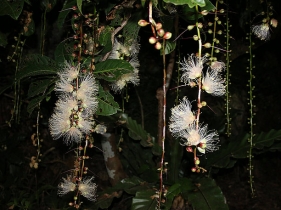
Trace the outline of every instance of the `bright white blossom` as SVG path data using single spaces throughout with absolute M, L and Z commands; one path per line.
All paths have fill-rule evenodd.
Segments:
M 55 92 L 56 90 L 59 94 L 63 94 L 67 93 L 68 94 L 73 92 L 74 90 L 74 88 L 72 84 L 70 83 L 72 82 L 70 82 L 65 79 L 61 77 L 59 81 L 56 83 L 55 88 Z
M 49 124 L 50 132 L 54 139 L 58 139 L 62 136 L 64 141 L 68 144 L 75 142 L 77 143 L 81 141 L 83 137 L 83 135 L 88 134 L 93 130 L 94 124 L 92 117 L 98 106 L 98 102 L 96 98 L 98 87 L 92 75 L 88 74 L 79 79 L 79 64 L 76 68 L 67 63 L 66 62 L 65 66 L 61 72 L 59 72 L 59 80 L 56 84 L 55 90 L 60 93 L 54 112 L 49 120 Z M 77 91 L 76 82 L 79 83 Z
M 68 179 L 63 178 L 63 182 L 60 183 L 58 187 L 58 193 L 61 197 L 62 196 L 68 193 L 69 192 L 73 192 L 76 188 L 76 184 L 71 181 L 69 177 L 66 178 Z
M 208 70 L 202 80 L 202 89 L 203 89 L 208 93 L 215 96 L 221 96 L 225 94 L 225 90 L 224 79 L 222 79 L 220 75 L 216 71 L 212 70 Z
M 218 135 L 215 131 L 212 130 L 208 131 L 207 129 L 207 125 L 203 126 L 200 125 L 197 129 L 196 127 L 196 123 L 193 123 L 191 126 L 183 131 L 181 137 L 182 137 L 181 141 L 182 141 L 181 145 L 186 146 L 196 146 L 199 152 L 203 153 L 216 151 L 219 148 L 217 144 L 218 144 L 219 140 Z
M 95 201 L 96 200 L 96 196 L 97 186 L 95 183 L 91 182 L 94 177 L 85 177 L 79 184 L 78 189 L 82 195 L 86 198 L 91 201 Z
M 73 66 L 69 63 L 67 62 L 65 62 L 65 64 L 62 69 L 63 70 L 58 73 L 59 77 L 69 82 L 73 81 L 74 79 L 78 78 L 80 66 L 81 65 Z
M 264 40 L 266 41 L 270 39 L 270 27 L 268 23 L 269 22 L 264 22 L 266 23 L 262 23 L 258 25 L 254 25 L 252 28 L 252 33 L 256 35 L 260 40 Z
M 191 54 L 186 61 L 185 57 L 183 62 L 180 62 L 181 68 L 179 69 L 183 71 L 183 73 L 180 80 L 186 84 L 190 84 L 188 83 L 193 82 L 199 77 L 201 77 L 204 63 L 207 61 L 207 57 L 206 56 L 200 57 L 195 56 L 197 55 Z
M 180 137 L 183 130 L 186 129 L 194 122 L 195 118 L 194 114 L 191 110 L 191 104 L 187 98 L 185 97 L 184 97 L 182 102 L 178 105 L 171 109 L 171 114 L 169 128 L 173 136 L 178 137 L 179 135 Z

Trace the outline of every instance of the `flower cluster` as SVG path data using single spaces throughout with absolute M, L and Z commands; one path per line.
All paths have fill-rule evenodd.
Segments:
M 96 97 L 98 87 L 93 76 L 90 74 L 79 75 L 80 66 L 73 66 L 69 63 L 65 63 L 65 65 L 61 72 L 58 73 L 59 79 L 55 86 L 55 90 L 59 97 L 55 107 L 54 112 L 49 120 L 49 124 L 50 132 L 54 139 L 58 139 L 62 136 L 67 145 L 75 141 L 77 143 L 81 141 L 83 135 L 91 132 L 94 125 L 94 122 L 92 118 L 93 113 L 96 111 L 98 103 Z
M 86 177 L 76 183 L 75 179 L 71 178 L 71 176 L 69 176 L 65 179 L 66 178 L 63 178 L 63 182 L 60 183 L 58 187 L 58 193 L 61 197 L 62 196 L 70 192 L 72 192 L 78 189 L 80 194 L 86 198 L 91 201 L 95 201 L 96 200 L 96 196 L 97 186 L 95 183 L 91 182 L 94 178 L 95 177 Z
M 206 56 L 200 57 L 195 56 L 197 55 L 192 54 L 186 60 L 185 58 L 183 62 L 180 62 L 181 68 L 183 72 L 182 76 L 181 77 L 181 81 L 193 87 L 199 83 L 198 79 L 202 79 L 202 89 L 203 89 L 208 93 L 215 96 L 221 96 L 225 94 L 225 89 L 224 80 L 221 75 L 220 73 L 225 69 L 225 63 L 216 61 L 211 63 L 210 67 L 206 72 L 204 76 L 203 71 L 204 65 L 207 61 L 208 60 Z
M 119 92 L 127 85 L 125 84 L 131 83 L 134 85 L 138 85 L 140 80 L 138 75 L 139 69 L 138 69 L 140 65 L 137 57 L 139 50 L 139 46 L 137 42 L 135 42 L 130 46 L 126 46 L 115 40 L 115 42 L 112 50 L 109 56 L 109 59 L 120 59 L 125 60 L 123 59 L 129 60 L 129 62 L 134 69 L 133 72 L 121 75 L 111 86 L 114 92 Z
M 170 119 L 169 129 L 174 137 L 181 137 L 181 145 L 186 147 L 193 146 L 197 147 L 198 151 L 202 153 L 214 151 L 218 149 L 217 143 L 219 142 L 218 135 L 215 131 L 207 131 L 207 125 L 203 126 L 201 125 L 196 127 L 195 115 L 191 110 L 191 104 L 187 98 L 183 98 L 183 101 L 178 105 L 171 109 L 172 113 Z

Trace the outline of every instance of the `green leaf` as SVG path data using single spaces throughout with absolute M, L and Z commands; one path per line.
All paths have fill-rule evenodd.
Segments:
M 198 18 L 200 18 L 204 16 L 200 14 L 196 14 L 198 12 L 196 12 L 195 8 L 190 8 L 189 6 L 185 5 L 183 5 L 181 9 L 181 15 L 180 15 L 183 19 L 187 21 L 194 20 L 196 19 L 196 15 L 197 15 Z M 206 6 L 202 7 L 201 10 L 205 10 L 210 11 L 216 8 L 209 0 L 205 0 Z
M 107 81 L 112 82 L 116 81 L 121 75 L 132 72 L 134 69 L 129 62 L 123 60 L 113 59 L 108 59 L 108 60 L 101 62 L 95 65 L 95 71 L 93 72 L 97 78 L 103 79 Z
M 194 189 L 194 185 L 191 180 L 192 179 L 185 178 L 183 178 L 179 180 L 168 189 L 166 196 L 165 210 L 169 210 L 172 205 L 175 196 L 176 196 L 180 194 L 187 200 L 189 200 L 188 196 L 189 196 L 190 192 L 191 194 L 193 189 Z
M 147 189 L 149 190 L 138 191 L 132 201 L 132 205 L 131 210 L 155 210 L 156 208 L 157 202 L 155 198 L 153 197 L 156 193 L 156 191 L 151 189 Z
M 46 56 L 42 56 L 37 54 L 31 54 L 27 56 L 26 56 L 24 60 L 23 66 L 21 70 L 17 72 L 16 77 L 17 80 L 32 76 L 51 75 L 56 75 L 58 71 L 59 67 L 58 67 L 57 63 L 50 58 Z
M 70 52 L 69 46 L 64 42 L 62 42 L 58 44 L 55 51 L 54 55 L 55 57 L 55 61 L 59 63 L 64 63 L 66 61 L 71 60 L 70 57 L 71 59 L 70 55 L 69 50 Z
M 83 14 L 82 11 L 82 0 L 77 0 L 77 5 L 79 10 L 81 14 Z
M 122 180 L 113 187 L 114 189 L 119 190 L 124 190 L 126 193 L 134 195 L 137 191 L 143 190 L 148 188 L 148 184 L 139 178 L 135 176 L 128 178 L 126 178 Z
M 37 108 L 39 104 L 40 103 L 51 93 L 54 88 L 54 84 L 52 87 L 51 85 L 51 89 L 50 87 L 47 92 L 42 95 L 34 97 L 34 98 L 30 100 L 27 107 L 27 111 L 29 114 L 30 116 L 36 107 Z
M 73 10 L 69 8 L 71 8 L 76 4 L 76 0 L 67 0 L 69 1 L 65 1 L 65 2 L 62 9 L 59 13 L 59 15 L 57 21 L 57 25 L 59 29 L 62 29 L 62 27 L 65 21 L 65 19 L 69 13 L 69 12 Z
M 1 0 L 0 15 L 8 15 L 12 17 L 13 19 L 17 20 L 22 11 L 24 3 L 24 0 L 20 0 L 12 1 L 3 0 L 2 2 Z
M 112 115 L 117 113 L 117 111 L 120 111 L 118 103 L 117 104 L 114 100 L 114 98 L 108 91 L 104 91 L 103 87 L 100 85 L 99 85 L 98 104 L 98 109 L 96 113 L 97 115 L 101 115 L 106 116 Z
M 202 178 L 193 186 L 195 186 L 194 190 L 188 192 L 188 200 L 192 205 L 195 209 L 213 209 L 228 210 L 228 207 L 226 203 L 224 195 L 223 195 L 221 190 L 216 184 L 214 180 L 209 178 Z
M 248 140 L 250 136 L 251 135 L 247 134 L 241 137 L 235 137 L 235 139 L 230 139 L 230 142 L 227 144 L 223 144 L 218 151 L 208 154 L 208 157 L 206 161 L 206 168 L 213 167 L 224 168 L 228 168 L 233 167 L 238 158 L 247 158 L 248 153 L 247 152 L 249 149 L 250 145 L 248 141 Z M 263 132 L 259 134 L 256 134 L 253 139 L 253 153 L 261 153 L 261 151 L 267 152 L 265 151 L 268 151 L 264 149 L 274 146 L 274 141 L 277 140 L 281 140 L 281 130 L 271 130 L 268 132 Z
M 197 5 L 201 7 L 204 7 L 206 5 L 205 0 L 164 0 L 164 2 L 169 3 L 171 3 L 175 5 L 183 5 L 188 4 L 190 8 L 191 8 Z
M 124 124 L 128 129 L 129 131 L 129 135 L 132 139 L 137 140 L 141 140 L 141 145 L 145 147 L 152 147 L 154 144 L 154 138 L 149 135 L 142 127 L 141 125 L 137 123 L 137 122 L 127 115 L 123 113 L 122 113 L 119 118 Z
M 28 97 L 33 97 L 37 95 L 42 94 L 47 90 L 49 86 L 54 85 L 55 81 L 55 79 L 36 79 L 35 81 L 30 84 L 28 92 Z
M 104 47 L 102 53 L 104 54 L 110 52 L 112 48 L 111 35 L 114 29 L 113 27 L 107 26 L 106 26 L 104 30 L 103 29 L 99 37 L 99 41 L 100 45 Z
M 0 46 L 5 47 L 8 43 L 7 38 L 8 34 L 3 34 L 5 33 L 0 32 Z
M 167 40 L 165 44 L 165 55 L 170 54 L 176 47 L 176 42 L 171 41 Z M 163 55 L 163 50 L 161 50 L 161 55 Z

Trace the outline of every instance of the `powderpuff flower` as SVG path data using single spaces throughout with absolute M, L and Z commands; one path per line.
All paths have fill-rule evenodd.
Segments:
M 63 178 L 63 182 L 60 183 L 58 187 L 58 195 L 61 196 L 62 196 L 68 193 L 69 192 L 73 192 L 76 188 L 76 184 L 71 181 L 70 180 L 69 176 L 67 179 Z
M 86 198 L 91 201 L 95 201 L 96 200 L 96 196 L 97 186 L 95 183 L 91 182 L 94 177 L 85 177 L 79 184 L 78 189 L 82 195 Z
M 65 64 L 61 72 L 58 73 L 58 74 L 60 77 L 61 78 L 69 82 L 70 82 L 77 78 L 79 74 L 80 65 L 74 66 L 73 67 L 70 63 L 66 62 L 65 63 Z
M 138 73 L 139 72 L 135 71 L 131 73 L 124 74 L 116 81 L 112 84 L 111 85 L 112 88 L 114 92 L 121 92 L 121 90 L 127 85 L 125 84 L 131 83 L 135 85 L 138 85 L 140 80 L 139 77 Z
M 252 29 L 252 33 L 256 35 L 260 40 L 264 40 L 266 41 L 270 39 L 270 27 L 268 23 L 269 22 L 264 22 L 266 23 L 262 23 L 258 25 L 253 26 Z
M 55 140 L 58 139 L 66 133 L 70 128 L 70 115 L 68 111 L 67 110 L 59 109 L 56 108 L 54 113 L 52 115 L 49 120 L 49 125 L 50 133 Z
M 63 134 L 63 138 L 65 142 L 67 145 L 71 143 L 72 142 L 74 142 L 79 143 L 81 140 L 82 136 L 82 132 L 74 125 L 73 125 Z
M 207 125 L 203 126 L 200 125 L 197 130 L 195 122 L 188 129 L 184 130 L 181 141 L 182 141 L 181 145 L 184 146 L 196 146 L 199 152 L 203 153 L 204 154 L 207 152 L 212 152 L 218 150 L 218 145 L 217 145 L 219 141 L 218 134 L 214 131 L 212 130 L 208 131 L 207 129 Z
M 171 114 L 169 128 L 172 134 L 172 135 L 176 137 L 181 136 L 182 131 L 186 129 L 194 122 L 195 118 L 194 114 L 191 110 L 191 104 L 187 98 L 185 97 L 184 97 L 182 102 L 178 105 L 171 109 Z
M 98 88 L 98 87 L 93 76 L 89 74 L 90 75 L 88 75 L 84 77 L 80 80 L 80 85 L 76 93 L 76 96 L 78 100 L 80 100 L 86 97 L 89 97 L 93 95 L 95 96 L 97 94 Z
M 115 41 L 111 52 L 108 58 L 109 59 L 124 59 L 124 56 L 130 56 L 129 48 L 127 47 L 126 47 L 119 42 L 115 39 Z
M 72 93 L 74 91 L 74 87 L 73 87 L 72 83 L 61 77 L 59 81 L 57 81 L 55 87 L 55 91 L 56 91 L 63 94 L 68 93 Z
M 79 118 L 77 122 L 77 125 L 80 131 L 81 130 L 83 133 L 88 134 L 89 134 L 93 127 L 94 123 L 94 122 L 86 118 L 80 117 Z
M 72 142 L 80 142 L 82 136 L 82 132 L 77 128 L 75 124 L 71 123 L 70 119 L 71 115 L 69 114 L 68 110 L 58 110 L 57 107 L 49 120 L 49 125 L 50 133 L 55 140 L 61 138 L 59 137 L 63 137 L 63 138 L 66 143 L 66 144 L 70 144 Z
M 203 64 L 206 63 L 207 59 L 207 57 L 206 56 L 200 57 L 195 56 L 197 55 L 191 54 L 186 61 L 185 57 L 183 62 L 180 62 L 181 67 L 180 70 L 182 70 L 184 72 L 181 77 L 181 81 L 185 83 L 185 84 L 189 84 L 191 82 L 196 81 L 197 78 L 201 76 L 203 68 Z
M 225 94 L 225 88 L 224 81 L 221 77 L 216 71 L 212 70 L 210 71 L 208 70 L 202 80 L 202 89 L 203 89 L 208 93 L 215 96 L 221 96 Z
M 61 112 L 68 112 L 69 114 L 70 115 L 72 111 L 73 110 L 77 111 L 78 109 L 78 102 L 75 98 L 69 97 L 65 97 L 67 98 L 62 98 L 57 101 L 56 104 L 56 109 L 54 110 Z

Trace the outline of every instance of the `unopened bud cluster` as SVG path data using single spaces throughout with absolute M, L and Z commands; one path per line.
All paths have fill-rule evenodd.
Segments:
M 167 40 L 171 38 L 172 37 L 172 33 L 170 32 L 165 32 L 165 31 L 162 27 L 162 23 L 157 23 L 153 26 L 156 32 L 153 36 L 149 38 L 149 42 L 150 44 L 154 44 L 155 49 L 160 50 L 162 47 L 162 43 L 161 45 L 160 40 Z M 145 26 L 149 24 L 146 20 L 141 20 L 137 23 L 141 26 Z

